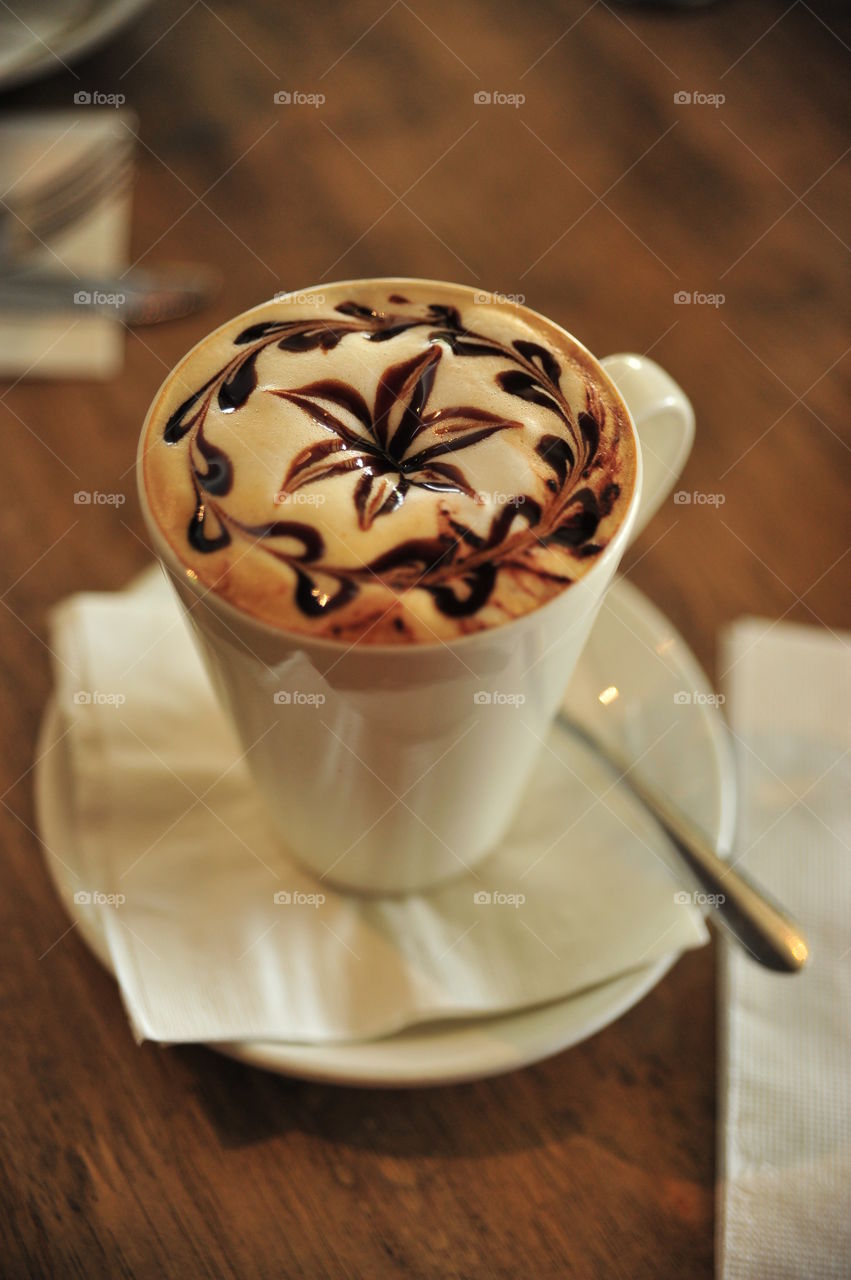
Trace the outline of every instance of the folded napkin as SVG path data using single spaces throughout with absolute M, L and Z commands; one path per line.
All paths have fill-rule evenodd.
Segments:
M 108 378 L 119 372 L 123 364 L 124 334 L 120 321 L 96 314 L 82 303 L 69 310 L 38 314 L 0 310 L 0 378 L 27 376 L 41 378 Z M 88 105 L 64 112 L 45 112 L 6 118 L 0 126 L 0 198 L 14 210 L 18 202 L 56 178 L 94 146 L 113 136 L 126 139 L 136 120 L 132 113 Z M 26 269 L 73 273 L 119 274 L 127 264 L 131 197 L 127 191 L 110 195 L 72 226 L 26 257 Z
M 430 893 L 375 900 L 336 892 L 295 863 L 267 821 L 234 738 L 216 703 L 171 591 L 157 570 L 125 593 L 77 595 L 58 608 L 52 624 L 58 699 L 68 724 L 81 892 L 91 894 L 102 920 L 113 964 L 135 1035 L 166 1043 L 254 1038 L 320 1042 L 379 1036 L 428 1019 L 490 1014 L 563 997 L 703 942 L 707 935 L 700 913 L 675 901 L 676 882 L 664 859 L 666 843 L 652 820 L 596 758 L 564 732 L 552 732 L 535 782 L 508 837 L 476 872 Z
M 740 784 L 740 862 L 800 920 L 812 952 L 807 969 L 794 977 L 770 974 L 733 948 L 724 948 L 719 1002 L 722 1028 L 719 1223 L 719 1274 L 726 1280 L 839 1280 L 851 1274 L 851 823 L 848 747 L 851 722 L 851 639 L 808 627 L 748 619 L 729 627 L 724 638 L 728 710 L 737 742 Z

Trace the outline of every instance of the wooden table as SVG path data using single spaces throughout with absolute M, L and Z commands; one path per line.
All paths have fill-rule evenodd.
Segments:
M 718 629 L 745 612 L 835 627 L 849 625 L 845 418 L 848 170 L 843 119 L 851 38 L 836 9 L 756 1 L 685 15 L 581 3 L 391 3 L 283 5 L 271 0 L 213 5 L 155 5 L 105 50 L 50 81 L 5 96 L 3 109 L 70 105 L 76 88 L 124 93 L 141 120 L 132 250 L 141 263 L 201 258 L 223 268 L 227 288 L 203 315 L 128 335 L 124 376 L 104 385 L 23 381 L 0 391 L 4 435 L 3 564 L 2 922 L 2 1252 L 7 1276 L 706 1277 L 712 1273 L 715 1142 L 714 947 L 687 956 L 639 1007 L 579 1048 L 509 1077 L 470 1086 L 400 1094 L 322 1087 L 262 1074 L 199 1048 L 167 1050 L 133 1044 L 116 988 L 69 927 L 42 865 L 34 824 L 31 767 L 35 736 L 50 685 L 45 613 L 71 590 L 117 588 L 148 561 L 129 468 L 145 408 L 170 365 L 206 330 L 279 289 L 355 275 L 404 274 L 451 278 L 514 294 L 577 332 L 593 350 L 651 351 L 692 394 L 700 428 L 682 490 L 720 495 L 724 505 L 667 503 L 627 558 L 628 575 L 669 614 L 715 677 Z M 75 472 L 94 490 L 127 492 L 125 508 L 74 508 Z M 275 104 L 278 91 L 325 94 L 322 105 Z M 475 103 L 480 93 L 526 95 L 523 104 Z M 705 300 L 676 304 L 678 290 Z

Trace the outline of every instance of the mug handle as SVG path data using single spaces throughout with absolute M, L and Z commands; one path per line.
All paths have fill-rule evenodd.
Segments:
M 683 390 L 659 365 L 647 357 L 634 354 L 616 354 L 604 358 L 599 362 L 614 383 L 627 405 L 639 438 L 643 467 L 643 480 L 637 514 L 630 541 L 638 536 L 669 494 L 682 471 L 691 449 L 695 430 L 694 410 Z

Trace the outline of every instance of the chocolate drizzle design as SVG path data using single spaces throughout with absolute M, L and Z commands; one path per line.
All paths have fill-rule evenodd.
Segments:
M 620 491 L 613 481 L 597 492 L 586 482 L 598 459 L 603 407 L 592 385 L 586 389 L 586 409 L 575 416 L 561 390 L 561 364 L 547 347 L 526 339 L 505 343 L 464 328 L 457 308 L 432 303 L 419 315 L 392 314 L 349 301 L 335 307 L 335 317 L 264 321 L 245 328 L 233 341 L 237 351 L 225 366 L 173 411 L 162 436 L 170 446 L 190 435 L 188 452 L 195 506 L 186 534 L 195 551 L 208 555 L 244 538 L 289 566 L 296 576 L 295 602 L 306 617 L 317 618 L 340 609 L 376 578 L 398 593 L 416 586 L 430 593 L 439 612 L 458 620 L 473 614 L 488 601 L 502 566 L 540 574 L 523 556 L 531 546 L 557 544 L 579 558 L 595 556 L 602 547 L 594 540 L 600 522 L 612 509 Z M 429 399 L 446 349 L 462 359 L 497 357 L 508 366 L 495 374 L 496 385 L 518 401 L 545 408 L 558 422 L 558 432 L 542 434 L 536 448 L 547 475 L 543 503 L 521 493 L 503 506 L 482 535 L 453 517 L 441 535 L 403 540 L 362 567 L 327 564 L 323 536 L 312 524 L 285 519 L 250 525 L 233 517 L 222 502 L 234 486 L 234 463 L 205 434 L 206 419 L 214 400 L 222 414 L 238 413 L 254 393 L 278 396 L 304 412 L 328 436 L 306 447 L 293 459 L 279 488 L 282 497 L 319 482 L 349 475 L 359 527 L 367 531 L 375 521 L 392 518 L 413 488 L 457 494 L 481 501 L 463 469 L 463 451 L 497 433 L 514 431 L 524 424 L 469 405 L 429 410 Z M 283 352 L 330 351 L 351 333 L 380 344 L 417 327 L 427 331 L 424 351 L 384 368 L 371 406 L 351 384 L 330 377 L 292 388 L 258 388 L 257 359 L 272 344 Z M 568 576 L 547 574 L 564 584 Z

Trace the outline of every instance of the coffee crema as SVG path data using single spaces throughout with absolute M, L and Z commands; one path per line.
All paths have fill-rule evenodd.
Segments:
M 458 286 L 414 280 L 365 280 L 319 287 L 268 302 L 224 325 L 194 348 L 166 379 L 145 421 L 140 452 L 141 486 L 154 523 L 187 574 L 236 608 L 279 629 L 337 641 L 377 644 L 444 641 L 510 621 L 540 606 L 588 570 L 626 516 L 635 481 L 636 447 L 622 400 L 585 350 L 555 325 L 525 308 Z

